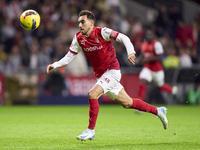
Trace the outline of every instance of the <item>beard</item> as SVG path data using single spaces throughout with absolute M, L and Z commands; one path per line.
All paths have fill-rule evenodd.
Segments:
M 87 30 L 81 30 L 82 35 L 86 35 L 90 29 L 89 27 Z

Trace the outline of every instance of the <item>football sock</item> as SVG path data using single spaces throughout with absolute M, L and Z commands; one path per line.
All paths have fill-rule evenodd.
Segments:
M 140 99 L 145 100 L 146 89 L 146 85 L 145 84 L 141 82 L 139 85 L 139 88 L 138 95 Z
M 169 92 L 167 93 L 172 93 L 172 87 L 169 85 L 165 83 L 162 87 L 159 88 L 160 91 Z
M 132 106 L 130 108 L 136 109 L 140 111 L 143 111 L 152 113 L 156 115 L 158 114 L 157 109 L 158 108 L 145 102 L 139 99 L 136 99 L 132 98 L 133 102 Z
M 99 107 L 98 99 L 89 99 L 89 124 L 88 129 L 94 130 L 97 118 L 98 117 Z

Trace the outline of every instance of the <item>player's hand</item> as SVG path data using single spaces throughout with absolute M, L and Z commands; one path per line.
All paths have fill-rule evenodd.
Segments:
M 128 55 L 128 61 L 130 65 L 131 63 L 135 65 L 135 59 L 136 57 L 134 53 L 132 53 Z
M 47 66 L 47 74 L 49 74 L 51 70 L 52 71 L 54 69 L 53 64 L 52 66 L 51 64 Z

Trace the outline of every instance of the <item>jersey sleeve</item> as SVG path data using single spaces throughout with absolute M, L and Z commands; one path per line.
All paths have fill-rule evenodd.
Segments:
M 164 51 L 161 43 L 157 41 L 154 46 L 155 52 L 157 55 L 160 55 L 164 53 Z
M 116 40 L 117 36 L 118 36 L 119 32 L 113 30 L 105 27 L 103 29 L 102 27 L 101 33 L 102 37 L 107 41 L 111 40 L 111 38 L 115 40 Z
M 112 39 L 113 39 L 118 42 L 123 42 L 126 48 L 127 52 L 128 55 L 132 53 L 136 53 L 132 44 L 130 40 L 127 36 L 123 34 L 108 28 L 104 27 L 103 29 L 102 27 L 101 33 L 102 37 L 107 41 L 111 40 Z
M 79 44 L 77 40 L 76 35 L 75 35 L 72 42 L 70 47 L 69 50 L 70 52 L 74 54 L 78 54 L 82 49 Z
M 52 64 L 54 67 L 54 69 L 62 66 L 66 65 L 74 59 L 74 58 L 82 49 L 79 44 L 77 40 L 76 35 L 75 35 L 71 44 L 70 49 L 69 47 L 69 52 L 61 59 L 59 61 L 55 62 Z
M 124 46 L 125 45 L 127 52 L 128 55 L 133 53 L 136 54 L 135 49 L 134 51 L 134 47 L 129 38 L 130 37 L 128 37 L 125 35 L 121 33 L 119 33 L 116 39 L 117 42 L 123 42 Z
M 63 58 L 58 61 L 53 63 L 52 66 L 53 64 L 54 69 L 62 66 L 66 65 L 73 60 L 76 55 L 69 51 Z

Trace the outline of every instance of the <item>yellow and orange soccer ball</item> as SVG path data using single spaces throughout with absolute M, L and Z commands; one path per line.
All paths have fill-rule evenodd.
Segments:
M 22 27 L 27 30 L 34 30 L 38 28 L 40 24 L 40 15 L 34 10 L 27 10 L 23 12 L 20 17 L 20 22 Z

